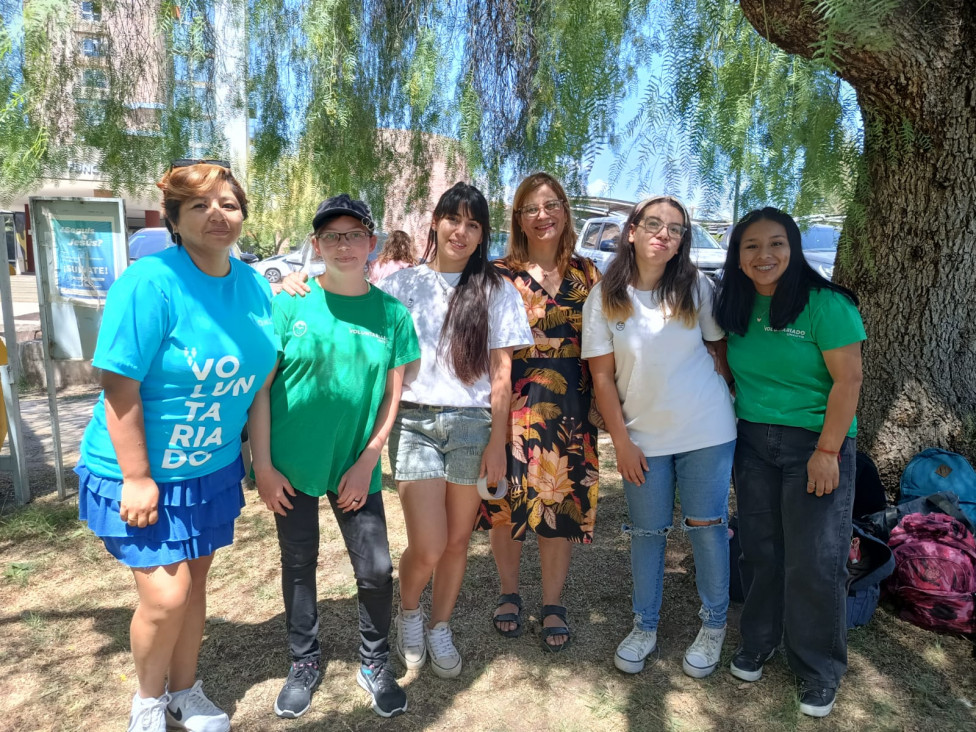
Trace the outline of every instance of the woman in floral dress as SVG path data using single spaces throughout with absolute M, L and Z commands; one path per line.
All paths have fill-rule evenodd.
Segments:
M 478 527 L 490 529 L 490 539 L 502 589 L 492 621 L 499 634 L 516 638 L 522 631 L 522 602 L 519 593 L 519 570 L 522 545 L 528 530 L 537 534 L 542 575 L 542 643 L 549 652 L 563 651 L 571 637 L 561 597 L 570 564 L 572 543 L 592 543 L 599 484 L 596 428 L 590 419 L 591 383 L 586 363 L 579 358 L 583 303 L 600 274 L 591 260 L 574 255 L 575 238 L 568 199 L 561 184 L 546 173 L 536 173 L 523 180 L 515 193 L 508 255 L 494 264 L 511 280 L 522 296 L 535 339 L 533 346 L 514 351 L 512 367 L 513 394 L 510 441 L 508 447 L 508 494 L 501 500 L 483 502 Z

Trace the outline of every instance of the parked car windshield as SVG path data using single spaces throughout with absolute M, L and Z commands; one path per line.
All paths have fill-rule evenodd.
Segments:
M 129 259 L 134 260 L 163 250 L 172 241 L 169 232 L 164 228 L 143 228 L 131 235 L 128 242 L 129 250 Z
M 840 235 L 840 230 L 830 226 L 820 225 L 814 225 L 801 232 L 802 249 L 806 251 L 825 251 L 836 250 Z

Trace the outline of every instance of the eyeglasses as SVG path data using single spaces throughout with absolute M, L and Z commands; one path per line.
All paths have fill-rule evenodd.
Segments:
M 672 239 L 680 239 L 688 230 L 687 228 L 678 224 L 668 224 L 658 218 L 652 217 L 644 219 L 636 225 L 643 228 L 648 234 L 653 235 L 658 233 L 666 227 L 668 236 Z
M 229 161 L 217 159 L 178 159 L 171 162 L 170 170 L 184 167 L 188 167 L 200 164 L 215 165 L 230 170 L 231 166 Z
M 551 200 L 546 202 L 541 206 L 532 204 L 521 207 L 518 211 L 519 214 L 532 218 L 537 217 L 543 209 L 550 215 L 563 208 L 564 204 L 562 200 Z
M 370 234 L 360 230 L 354 230 L 347 232 L 325 232 L 317 237 L 326 247 L 336 247 L 344 239 L 349 245 L 356 245 L 364 243 L 370 239 Z

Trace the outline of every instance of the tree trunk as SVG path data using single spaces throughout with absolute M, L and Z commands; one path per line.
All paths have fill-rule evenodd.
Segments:
M 847 218 L 836 278 L 857 292 L 868 335 L 863 352 L 864 381 L 859 409 L 859 447 L 872 454 L 889 489 L 894 489 L 907 461 L 922 448 L 935 446 L 957 451 L 976 463 L 976 162 L 976 4 L 963 0 L 929 4 L 905 0 L 903 11 L 894 15 L 889 32 L 895 43 L 885 51 L 850 50 L 836 60 L 838 73 L 858 92 L 864 124 L 864 151 L 856 195 Z M 825 28 L 810 3 L 798 0 L 742 0 L 742 9 L 759 32 L 788 52 L 811 56 L 812 43 Z

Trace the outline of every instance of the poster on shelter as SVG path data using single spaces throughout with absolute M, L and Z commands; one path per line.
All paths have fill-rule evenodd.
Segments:
M 109 288 L 116 278 L 117 274 L 113 244 L 113 226 L 111 221 L 63 219 L 51 217 L 55 247 L 55 266 L 57 274 L 57 292 L 63 299 L 92 304 L 102 304 Z

